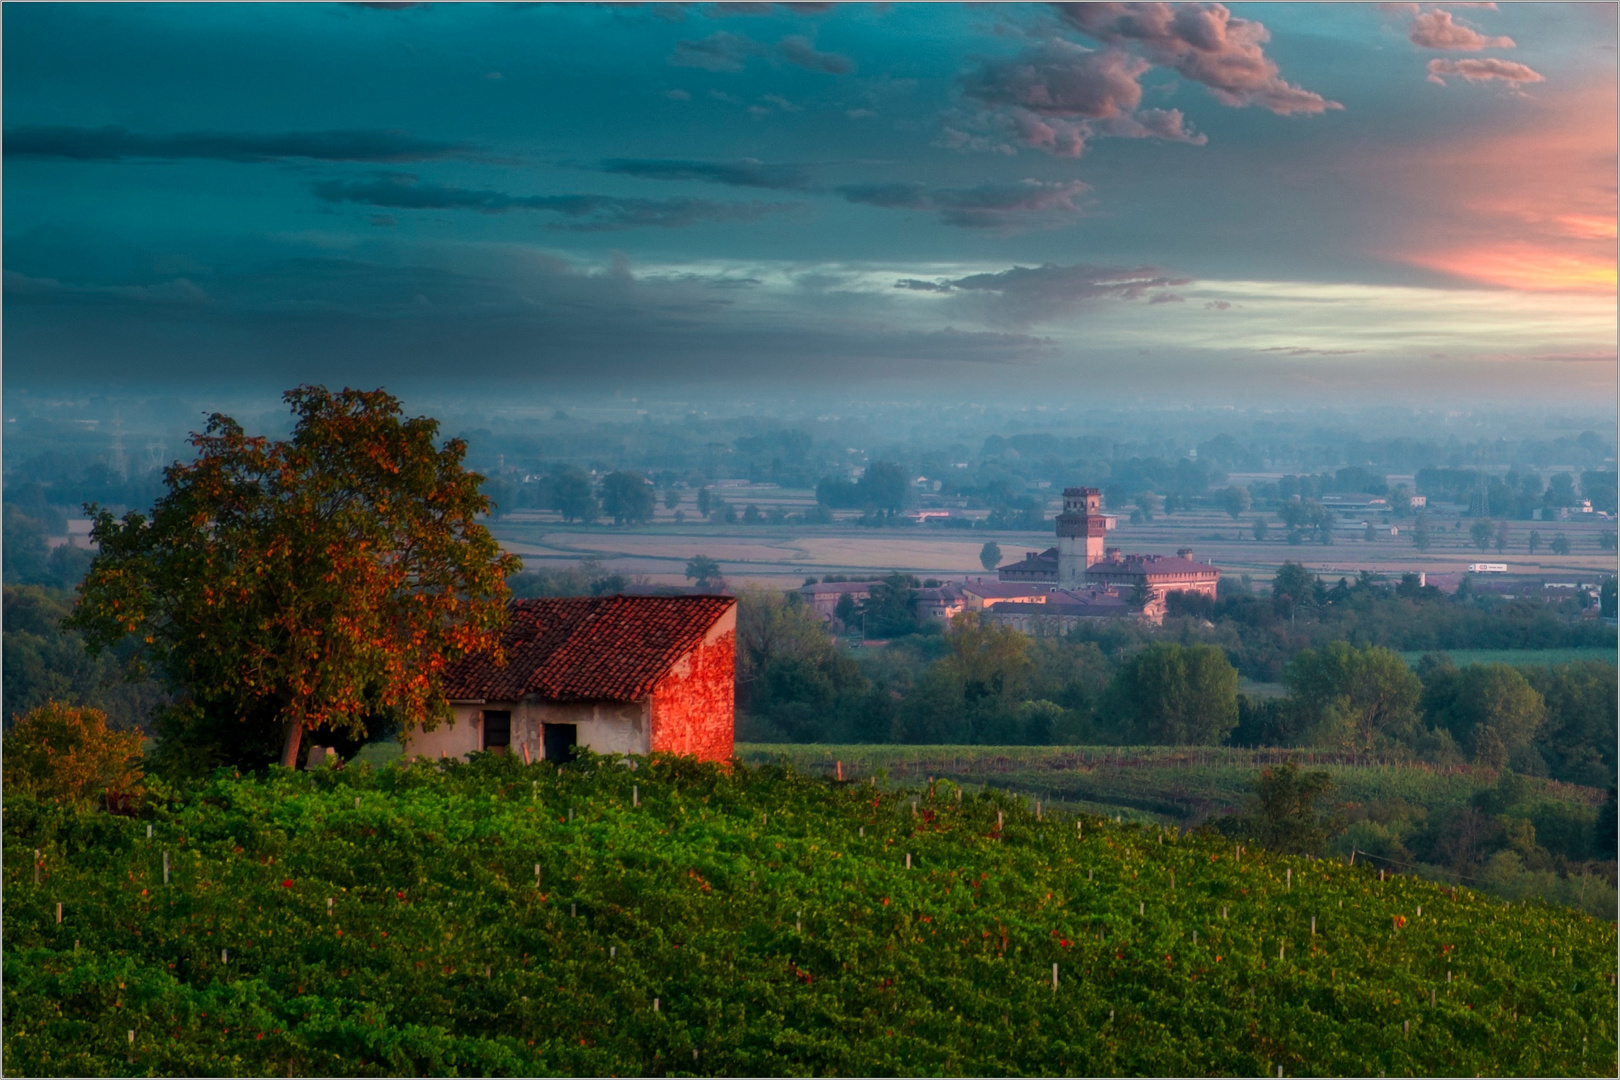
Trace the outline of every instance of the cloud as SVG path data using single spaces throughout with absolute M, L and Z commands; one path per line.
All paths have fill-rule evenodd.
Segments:
M 692 98 L 690 94 L 687 90 L 677 88 L 665 90 L 664 95 L 672 100 L 683 101 L 688 101 Z
M 569 220 L 554 227 L 575 231 L 594 232 L 644 227 L 675 228 L 706 222 L 750 220 L 787 208 L 784 204 L 722 203 L 698 199 L 649 199 L 583 194 L 520 196 L 487 189 L 472 189 L 420 182 L 414 176 L 386 175 L 358 181 L 329 181 L 315 185 L 312 190 L 318 199 L 333 203 L 351 203 L 397 209 L 426 209 L 473 210 L 491 215 L 522 210 L 555 213 Z
M 1302 356 L 1334 356 L 1359 354 L 1365 350 L 1353 349 L 1321 349 L 1298 346 L 1278 346 L 1254 350 L 1261 353 L 1272 353 L 1295 357 Z
M 1027 179 L 1016 184 L 985 184 L 967 188 L 933 188 L 918 182 L 907 182 L 845 185 L 835 190 L 847 201 L 881 208 L 937 212 L 944 223 L 959 227 L 1001 229 L 1065 222 L 1080 212 L 1075 200 L 1090 188 L 1081 181 L 1049 182 Z
M 253 134 L 202 131 L 161 135 L 138 134 L 120 127 L 18 126 L 4 132 L 4 152 L 7 157 L 60 158 L 83 161 L 118 161 L 132 159 L 195 159 L 255 163 L 297 158 L 328 161 L 403 162 L 446 158 L 466 154 L 470 149 L 466 144 L 424 139 L 393 130 L 342 130 Z
M 1110 46 L 1137 45 L 1153 63 L 1173 68 L 1184 77 L 1207 87 L 1219 102 L 1233 106 L 1257 105 L 1278 114 L 1312 114 L 1343 107 L 1281 78 L 1277 64 L 1264 55 L 1263 46 L 1271 38 L 1268 30 L 1260 23 L 1235 17 L 1220 3 L 1073 3 L 1056 5 L 1061 19 L 1094 39 Z
M 694 67 L 714 72 L 741 72 L 746 66 L 748 59 L 763 52 L 763 46 L 747 37 L 722 31 L 696 41 L 679 40 L 667 61 L 672 66 Z
M 1172 293 L 1165 292 L 1153 294 L 1148 301 L 1149 306 L 1171 303 L 1181 303 L 1185 302 L 1185 298 L 1179 295 Z
M 1515 42 L 1506 36 L 1488 37 L 1465 25 L 1455 22 L 1451 13 L 1444 10 L 1432 10 L 1416 15 L 1408 29 L 1409 40 L 1419 48 L 1453 51 L 1478 51 L 1488 48 L 1515 48 Z
M 855 70 L 855 63 L 847 57 L 834 53 L 817 51 L 809 39 L 801 35 L 792 35 L 782 38 L 777 45 L 777 52 L 782 60 L 806 69 L 831 74 L 845 74 Z
M 1070 118 L 1112 118 L 1136 109 L 1143 93 L 1136 79 L 1152 65 L 1119 50 L 1094 51 L 1055 37 L 1012 58 L 989 60 L 963 80 L 965 94 L 990 106 L 1013 106 L 1037 115 Z
M 789 163 L 770 164 L 751 159 L 732 161 L 710 161 L 671 159 L 610 159 L 600 163 L 602 171 L 648 179 L 665 180 L 697 180 L 732 186 L 776 190 L 805 190 L 812 187 L 812 175 L 809 166 Z
M 931 283 L 915 279 L 901 279 L 895 287 L 919 291 L 964 293 L 983 300 L 984 313 L 991 322 L 1026 324 L 1059 318 L 1100 299 L 1138 300 L 1154 290 L 1191 284 L 1192 278 L 1177 276 L 1153 266 L 1103 267 L 1085 264 L 1063 265 L 1049 263 L 1036 267 L 1016 267 L 1000 272 L 975 274 L 953 279 L 937 279 Z
M 182 277 L 148 284 L 130 285 L 67 283 L 49 277 L 33 277 L 8 269 L 3 272 L 4 293 L 10 299 L 42 303 L 58 302 L 87 303 L 188 305 L 205 305 L 212 302 L 209 294 L 188 278 Z
M 964 94 L 982 104 L 998 110 L 997 121 L 1020 144 L 1062 157 L 1080 157 L 1090 139 L 1099 135 L 1138 138 L 1157 138 L 1201 144 L 1208 140 L 1188 130 L 1180 110 L 1137 110 L 1143 97 L 1138 78 L 1153 65 L 1116 48 L 1097 52 L 1055 37 L 1014 57 L 984 61 L 979 69 L 964 78 Z M 971 137 L 947 128 L 947 137 L 957 148 L 972 147 Z
M 1495 58 L 1471 58 L 1457 60 L 1435 59 L 1429 61 L 1427 81 L 1442 86 L 1446 85 L 1443 77 L 1459 77 L 1470 83 L 1481 83 L 1499 79 L 1514 89 L 1525 83 L 1536 83 L 1544 81 L 1543 76 L 1524 64 Z

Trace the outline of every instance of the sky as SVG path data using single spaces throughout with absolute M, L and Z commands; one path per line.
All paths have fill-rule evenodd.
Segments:
M 1616 389 L 1616 6 L 1142 4 L 832 5 L 7 4 L 3 6 L 3 384 L 10 390 L 66 384 L 449 385 L 523 397 L 557 389 L 796 387 L 830 393 L 991 394 L 1137 402 L 1502 400 L 1613 406 Z

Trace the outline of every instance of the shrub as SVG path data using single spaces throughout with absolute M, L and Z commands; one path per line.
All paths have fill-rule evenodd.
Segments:
M 95 709 L 69 706 L 52 701 L 23 716 L 3 738 L 3 778 L 6 789 L 27 791 L 37 799 L 85 805 L 99 799 L 124 801 L 141 793 L 141 735 L 138 731 L 120 732 L 108 729 L 105 714 Z

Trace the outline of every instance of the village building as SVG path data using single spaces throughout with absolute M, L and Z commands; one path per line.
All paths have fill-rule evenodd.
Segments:
M 1053 590 L 1039 603 L 1023 601 L 1000 601 L 990 604 L 984 611 L 983 617 L 990 622 L 1036 636 L 1064 634 L 1086 621 L 1129 618 L 1154 620 L 1153 613 L 1135 610 L 1131 605 L 1129 596 L 1106 586 L 1090 586 L 1081 589 Z
M 600 753 L 689 755 L 708 760 L 729 760 L 734 742 L 736 600 L 725 596 L 615 596 L 512 600 L 501 642 L 506 662 L 499 664 L 487 653 L 464 658 L 445 674 L 454 720 L 426 732 L 419 724 L 408 738 L 407 754 L 461 758 L 474 751 L 518 754 L 527 759 L 567 760 L 578 746 Z
M 817 584 L 808 584 L 800 588 L 799 593 L 809 608 L 824 622 L 832 623 L 836 618 L 836 609 L 841 597 L 848 595 L 855 604 L 863 604 L 869 599 L 872 581 L 856 582 L 824 582 Z
M 1220 571 L 1210 564 L 1194 561 L 1192 548 L 1181 548 L 1175 556 L 1121 554 L 1118 548 L 1105 547 L 1106 533 L 1113 528 L 1114 519 L 1102 513 L 1100 490 L 1093 488 L 1065 488 L 1064 509 L 1055 522 L 1058 545 L 1040 553 L 1030 552 L 1020 561 L 998 568 L 998 579 L 1008 583 L 1049 584 L 1063 590 L 1094 587 L 1111 589 L 1131 602 L 1140 603 L 1144 616 L 1161 621 L 1165 610 L 1165 597 L 1172 592 L 1195 593 L 1215 598 Z

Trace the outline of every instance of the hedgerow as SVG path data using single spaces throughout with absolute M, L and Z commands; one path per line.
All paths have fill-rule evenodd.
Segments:
M 780 766 L 724 768 L 676 759 L 626 761 L 589 757 L 562 769 L 503 758 L 216 779 L 183 793 L 154 792 L 140 820 L 6 796 L 4 1046 L 8 1071 L 31 1074 L 1082 1074 L 1611 1074 L 1615 1072 L 1615 926 L 1561 909 L 1517 906 L 1340 862 L 1267 856 L 1209 836 L 1037 812 L 992 790 L 966 797 L 946 782 L 910 790 L 811 778 Z

